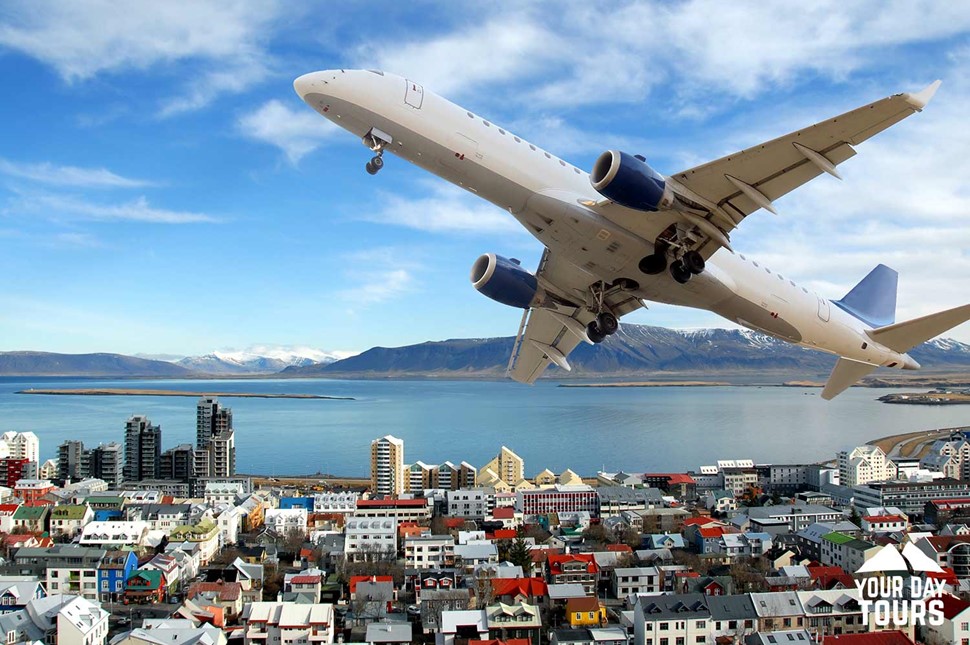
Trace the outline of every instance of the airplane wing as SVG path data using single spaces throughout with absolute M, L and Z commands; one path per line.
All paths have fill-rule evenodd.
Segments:
M 536 273 L 540 286 L 555 297 L 545 307 L 533 307 L 525 312 L 511 354 L 507 373 L 515 381 L 533 384 L 549 366 L 554 364 L 567 371 L 571 369 L 567 357 L 582 342 L 587 342 L 584 327 L 596 317 L 585 305 L 593 303 L 593 295 L 588 286 L 597 280 L 578 267 L 557 257 L 547 249 L 543 255 Z M 617 290 L 604 296 L 604 300 L 618 317 L 643 306 L 642 302 L 627 292 Z
M 897 94 L 789 134 L 702 165 L 673 174 L 669 179 L 672 188 L 696 213 L 727 234 L 742 222 L 746 216 L 760 208 L 775 212 L 772 201 L 786 194 L 825 172 L 839 177 L 836 166 L 855 155 L 854 146 L 924 108 L 940 85 L 939 79 L 920 92 Z M 706 244 L 701 252 L 708 258 L 719 246 L 715 244 Z M 702 236 L 705 232 L 703 224 L 698 226 Z
M 722 246 L 730 246 L 729 235 L 749 214 L 761 208 L 774 212 L 773 201 L 824 173 L 839 177 L 837 166 L 856 154 L 853 147 L 924 108 L 936 92 L 941 82 L 935 81 L 920 92 L 897 94 L 789 134 L 704 164 L 672 174 L 666 181 L 679 198 L 680 206 L 674 211 L 663 211 L 644 217 L 642 213 L 605 200 L 587 206 L 649 240 L 671 223 L 679 219 L 696 230 L 695 235 L 702 240 L 699 250 L 706 259 Z

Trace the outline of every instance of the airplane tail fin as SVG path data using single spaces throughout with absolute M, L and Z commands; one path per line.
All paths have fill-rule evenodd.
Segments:
M 871 272 L 840 300 L 831 301 L 836 305 L 848 313 L 872 327 L 881 327 L 891 325 L 895 322 L 896 301 L 898 278 L 898 273 L 884 264 L 879 264 Z
M 867 332 L 872 340 L 894 351 L 903 353 L 965 322 L 970 319 L 970 304 L 958 307 L 911 320 L 877 328 Z
M 823 399 L 830 400 L 876 369 L 879 366 L 840 357 L 825 386 L 821 395 Z

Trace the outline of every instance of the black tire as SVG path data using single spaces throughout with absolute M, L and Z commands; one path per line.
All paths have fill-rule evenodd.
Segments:
M 692 274 L 679 259 L 671 264 L 669 270 L 671 275 L 675 281 L 681 284 L 687 283 L 690 279 Z
M 619 324 L 616 316 L 609 312 L 603 312 L 597 315 L 595 323 L 599 331 L 605 336 L 613 335 L 618 329 Z
M 696 275 L 702 273 L 705 269 L 706 264 L 704 259 L 699 252 L 691 250 L 685 253 L 682 259 L 682 262 L 685 268 L 691 273 Z
M 384 163 L 381 156 L 374 156 L 370 162 L 374 168 L 378 171 L 383 168 Z
M 372 161 L 366 163 L 365 168 L 368 174 L 372 175 L 376 175 L 379 169 L 373 165 Z
M 667 267 L 667 260 L 665 255 L 663 254 L 654 253 L 641 259 L 638 266 L 639 270 L 645 274 L 650 275 L 657 275 L 663 272 Z
M 592 321 L 587 325 L 586 330 L 587 337 L 592 343 L 597 344 L 601 343 L 606 337 L 599 329 L 595 321 Z

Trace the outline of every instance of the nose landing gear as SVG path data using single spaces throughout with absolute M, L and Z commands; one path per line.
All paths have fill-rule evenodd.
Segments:
M 365 169 L 369 175 L 376 175 L 383 167 L 384 163 L 382 158 L 385 148 L 392 143 L 392 136 L 386 133 L 377 128 L 372 128 L 362 139 L 363 144 L 377 154 L 365 165 Z

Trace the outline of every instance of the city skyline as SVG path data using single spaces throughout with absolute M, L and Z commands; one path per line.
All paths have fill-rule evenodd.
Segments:
M 461 3 L 443 9 L 343 4 L 325 9 L 278 3 L 197 3 L 173 13 L 149 4 L 120 16 L 110 5 L 30 3 L 6 8 L 0 36 L 0 67 L 8 86 L 0 167 L 0 270 L 12 277 L 0 297 L 2 349 L 191 355 L 255 345 L 300 346 L 345 352 L 449 338 L 504 336 L 516 327 L 520 312 L 495 306 L 468 285 L 468 269 L 480 252 L 498 252 L 534 268 L 542 248 L 503 213 L 394 158 L 376 179 L 362 171 L 368 151 L 315 115 L 292 93 L 292 79 L 305 72 L 334 67 L 376 67 L 403 74 L 588 170 L 598 153 L 613 146 L 644 155 L 667 174 L 896 92 L 917 90 L 938 77 L 945 81 L 930 110 L 876 141 L 860 145 L 858 157 L 844 165 L 844 183 L 827 177 L 778 202 L 779 218 L 762 215 L 735 235 L 735 248 L 832 298 L 840 297 L 874 265 L 884 261 L 900 271 L 899 320 L 960 304 L 951 286 L 970 279 L 966 217 L 967 132 L 963 129 L 970 8 L 935 4 L 820 3 L 800 14 L 781 7 L 729 7 L 697 1 L 677 4 L 629 3 L 590 15 L 579 4 L 553 11 L 539 2 L 512 11 Z M 628 322 L 683 328 L 724 326 L 710 314 L 653 304 Z M 708 35 L 717 28 L 749 34 L 726 49 Z M 361 29 L 380 12 L 382 30 Z M 198 312 L 201 297 L 220 303 Z M 970 341 L 966 324 L 952 336 Z

